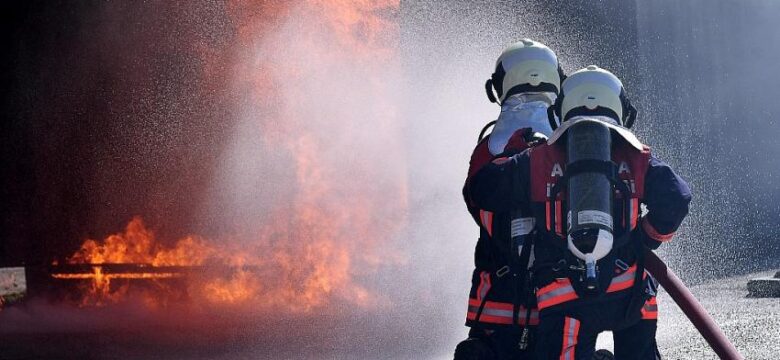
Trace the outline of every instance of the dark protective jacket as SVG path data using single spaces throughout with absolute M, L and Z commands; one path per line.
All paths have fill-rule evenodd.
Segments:
M 528 287 L 521 284 L 529 278 L 522 276 L 527 272 L 515 263 L 521 259 L 517 250 L 512 250 L 511 231 L 512 214 L 510 211 L 496 212 L 482 210 L 475 204 L 468 191 L 473 176 L 484 166 L 488 164 L 495 158 L 488 149 L 489 134 L 474 149 L 469 165 L 468 175 L 464 185 L 464 199 L 468 209 L 480 229 L 480 236 L 477 242 L 474 258 L 475 266 L 472 276 L 472 284 L 469 297 L 466 325 L 472 327 L 479 325 L 484 328 L 502 328 L 513 324 L 523 325 L 527 323 L 533 325 L 538 324 L 538 313 L 533 306 L 529 313 L 525 303 L 533 303 L 533 297 L 529 298 Z M 505 148 L 505 152 L 498 156 L 504 156 L 518 153 L 539 142 L 528 128 L 518 130 L 511 138 Z M 531 216 L 530 209 L 526 209 L 527 218 Z
M 576 300 L 580 303 L 610 296 L 628 295 L 637 277 L 637 256 L 633 246 L 614 247 L 609 256 L 599 261 L 601 294 L 597 297 L 587 296 L 580 282 L 575 280 L 581 275 L 581 269 L 577 269 L 577 261 L 558 239 L 566 237 L 563 228 L 567 211 L 565 192 L 554 199 L 548 197 L 550 190 L 566 171 L 565 147 L 559 142 L 552 145 L 544 144 L 510 157 L 497 158 L 480 169 L 469 182 L 466 191 L 474 204 L 485 211 L 504 212 L 517 208 L 530 207 L 536 219 L 535 229 L 537 233 L 534 250 L 535 259 L 533 283 L 537 290 L 536 297 L 540 311 L 563 306 Z M 631 235 L 629 245 L 641 243 L 656 249 L 660 243 L 670 240 L 687 214 L 691 195 L 688 185 L 667 165 L 650 154 L 649 148 L 637 149 L 621 138 L 615 136 L 612 158 L 618 170 L 618 175 L 628 186 L 631 192 L 631 203 L 633 210 L 628 220 L 621 215 L 622 201 L 616 198 L 614 217 L 615 224 L 622 224 L 630 220 Z M 644 310 L 655 309 L 655 298 L 648 298 Z M 640 219 L 639 204 L 645 205 L 646 212 Z M 619 239 L 623 234 L 616 233 L 614 238 Z M 551 209 L 556 209 L 556 214 L 551 214 Z M 648 319 L 656 314 L 647 314 Z

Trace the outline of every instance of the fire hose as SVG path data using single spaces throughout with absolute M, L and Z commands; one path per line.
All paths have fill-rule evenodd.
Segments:
M 710 346 L 721 359 L 732 360 L 739 360 L 744 359 L 718 326 L 713 319 L 689 290 L 675 274 L 656 254 L 648 249 L 646 249 L 645 260 L 645 267 L 658 281 L 694 325 Z

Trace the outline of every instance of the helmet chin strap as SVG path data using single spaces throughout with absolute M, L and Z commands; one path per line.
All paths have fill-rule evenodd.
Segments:
M 637 110 L 629 101 L 628 105 L 627 114 L 624 125 L 625 127 L 630 129 L 634 124 L 637 114 Z
M 488 79 L 485 84 L 486 96 L 487 94 L 488 100 L 492 103 L 496 103 L 499 105 L 501 105 L 498 101 L 493 91 L 493 81 L 492 79 Z
M 554 102 L 547 110 L 548 119 L 551 127 L 554 132 L 559 126 L 558 119 L 560 119 L 560 109 L 562 101 L 564 97 L 562 90 L 556 98 Z
M 549 108 L 548 106 L 547 112 L 548 120 L 552 130 L 555 131 L 559 126 L 558 122 L 556 121 L 555 110 L 554 106 L 550 106 Z

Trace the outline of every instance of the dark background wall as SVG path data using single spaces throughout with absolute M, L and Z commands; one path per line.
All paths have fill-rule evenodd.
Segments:
M 775 19 L 780 12 L 780 2 L 759 0 L 739 1 L 662 1 L 637 1 L 638 53 L 641 74 L 640 101 L 644 109 L 644 127 L 647 137 L 658 153 L 672 163 L 691 183 L 695 196 L 690 217 L 680 240 L 672 244 L 668 251 L 676 266 L 698 276 L 707 277 L 742 273 L 759 268 L 780 267 L 780 243 L 777 239 L 780 232 L 780 186 L 777 181 L 780 171 L 780 121 L 780 102 L 776 101 L 780 91 L 776 85 L 780 79 L 777 65 L 780 60 L 780 34 Z
M 180 6 L 172 2 L 146 3 L 124 2 L 13 1 L 0 4 L 3 98 L 0 150 L 0 263 L 40 263 L 70 254 L 85 237 L 101 237 L 121 229 L 133 215 L 142 215 L 150 222 L 158 224 L 161 232 L 174 238 L 192 228 L 191 215 L 214 166 L 230 115 L 224 72 L 205 60 L 225 47 L 233 28 L 224 15 L 224 3 L 204 3 Z
M 403 58 L 408 78 L 407 113 L 412 210 L 423 229 L 415 236 L 450 238 L 467 235 L 448 233 L 433 218 L 457 219 L 457 229 L 472 230 L 458 199 L 460 182 L 477 131 L 497 113 L 483 98 L 482 85 L 504 45 L 527 36 L 545 42 L 558 52 L 567 72 L 594 63 L 609 69 L 622 77 L 642 115 L 635 130 L 692 183 L 697 198 L 679 240 L 665 251 L 671 262 L 695 278 L 780 265 L 777 236 L 780 194 L 778 186 L 778 100 L 778 32 L 773 22 L 780 5 L 771 1 L 614 1 L 428 2 L 403 1 L 398 19 L 401 24 Z M 120 229 L 132 215 L 141 214 L 169 239 L 197 228 L 193 214 L 199 193 L 207 184 L 230 125 L 232 94 L 227 90 L 225 70 L 208 61 L 227 49 L 235 30 L 224 14 L 226 5 L 218 2 L 183 6 L 172 4 L 44 1 L 2 3 L 1 63 L 3 118 L 0 137 L 0 263 L 44 262 L 72 251 L 84 237 L 100 237 Z M 446 252 L 434 240 L 422 251 L 432 258 Z

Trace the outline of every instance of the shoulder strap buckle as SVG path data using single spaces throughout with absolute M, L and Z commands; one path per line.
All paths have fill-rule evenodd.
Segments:
M 496 275 L 500 278 L 507 274 L 510 270 L 510 268 L 507 264 L 496 271 Z

